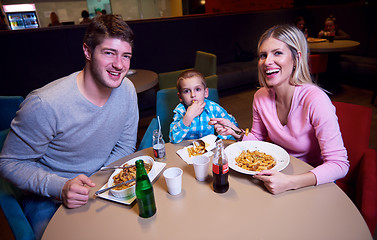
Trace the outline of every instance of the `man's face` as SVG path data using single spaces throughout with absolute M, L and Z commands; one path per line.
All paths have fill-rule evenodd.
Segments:
M 86 57 L 89 62 L 89 66 L 90 72 L 94 82 L 100 87 L 111 88 L 116 88 L 120 86 L 129 69 L 130 65 L 130 61 L 132 56 L 132 48 L 129 43 L 119 39 L 115 38 L 106 38 L 102 43 L 96 46 L 93 52 L 84 44 L 84 52 Z

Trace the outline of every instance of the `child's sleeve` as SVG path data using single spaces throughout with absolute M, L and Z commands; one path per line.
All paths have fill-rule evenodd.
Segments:
M 170 125 L 169 138 L 171 143 L 179 143 L 183 141 L 189 131 L 190 128 L 184 125 L 183 121 L 182 121 L 186 111 L 185 110 L 183 106 L 178 105 L 174 110 L 174 114 L 173 121 Z

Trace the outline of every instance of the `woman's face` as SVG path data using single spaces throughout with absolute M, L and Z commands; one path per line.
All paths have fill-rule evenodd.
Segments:
M 265 80 L 268 86 L 273 87 L 289 84 L 292 74 L 295 63 L 290 50 L 287 45 L 283 42 L 274 38 L 270 37 L 264 41 L 261 45 L 259 49 L 259 59 L 258 64 L 259 74 L 261 74 Z

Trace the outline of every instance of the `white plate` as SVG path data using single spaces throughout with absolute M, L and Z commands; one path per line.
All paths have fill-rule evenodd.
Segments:
M 98 197 L 116 202 L 124 204 L 129 205 L 136 199 L 135 195 L 129 199 L 121 198 L 114 197 L 110 192 L 111 191 L 107 191 L 97 196 Z M 153 164 L 152 168 L 148 175 L 149 178 L 151 182 L 156 178 L 163 169 L 165 167 L 166 163 L 156 162 L 156 160 Z M 147 159 L 151 159 L 151 157 L 149 156 L 141 156 L 134 158 L 124 163 L 125 164 L 134 164 L 136 160 L 143 159 L 141 160 Z M 107 183 L 103 186 L 100 190 L 101 190 L 107 187 Z M 120 170 L 118 169 L 113 172 Z
M 243 150 L 248 150 L 253 151 L 257 150 L 265 153 L 272 156 L 276 162 L 276 166 L 271 169 L 278 171 L 282 170 L 288 166 L 290 159 L 289 154 L 281 147 L 271 143 L 260 141 L 243 141 L 232 144 L 225 148 L 225 152 L 228 158 L 229 167 L 238 172 L 251 175 L 254 175 L 258 172 L 244 169 L 236 165 L 235 158 L 239 156 Z

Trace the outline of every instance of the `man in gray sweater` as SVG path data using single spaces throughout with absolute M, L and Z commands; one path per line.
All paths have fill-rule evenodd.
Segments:
M 133 32 L 121 18 L 113 15 L 104 15 L 94 18 L 88 28 L 84 38 L 83 50 L 87 62 L 83 70 L 52 82 L 41 88 L 33 91 L 26 98 L 11 125 L 11 130 L 4 144 L 0 157 L 0 175 L 23 191 L 23 199 L 22 203 L 25 214 L 31 224 L 37 239 L 41 237 L 46 226 L 56 210 L 62 202 L 68 208 L 80 207 L 88 202 L 90 188 L 96 186 L 89 177 L 103 166 L 107 165 L 135 151 L 138 122 L 138 111 L 136 91 L 131 81 L 125 77 L 129 68 L 132 54 L 133 38 Z

